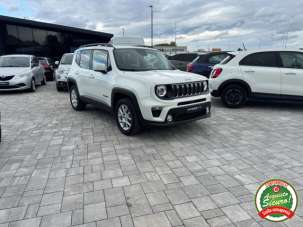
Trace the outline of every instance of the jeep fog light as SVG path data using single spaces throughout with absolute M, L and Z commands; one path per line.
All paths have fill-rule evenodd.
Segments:
M 169 114 L 167 117 L 167 121 L 170 122 L 174 121 L 173 120 L 173 116 Z

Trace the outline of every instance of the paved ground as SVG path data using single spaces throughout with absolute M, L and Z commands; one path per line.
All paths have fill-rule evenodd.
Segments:
M 244 108 L 235 110 L 223 108 L 219 101 L 214 101 L 213 118 L 172 128 L 150 129 L 137 137 L 126 137 L 119 132 L 111 116 L 92 107 L 82 112 L 76 112 L 71 109 L 67 94 L 57 92 L 52 82 L 45 87 L 38 88 L 37 93 L 24 93 L 0 94 L 0 109 L 2 114 L 3 140 L 0 146 L 0 222 L 0 226 L 11 226 L 34 227 L 79 225 L 105 227 L 158 227 L 181 226 L 191 227 L 214 226 L 302 226 L 303 209 L 302 205 L 303 185 L 303 106 L 264 104 L 254 103 Z M 295 217 L 291 221 L 281 224 L 261 221 L 257 216 L 254 203 L 254 194 L 259 184 L 273 176 L 288 180 L 297 189 L 300 201 Z

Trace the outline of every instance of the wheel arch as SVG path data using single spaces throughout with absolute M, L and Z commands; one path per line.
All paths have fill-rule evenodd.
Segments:
M 115 88 L 112 90 L 111 97 L 111 108 L 114 113 L 116 104 L 118 101 L 119 100 L 123 98 L 129 98 L 132 102 L 133 103 L 136 110 L 139 116 L 140 121 L 141 120 L 143 119 L 142 115 L 137 99 L 136 95 L 131 91 L 123 88 Z
M 228 86 L 234 84 L 239 85 L 244 88 L 247 92 L 247 96 L 250 96 L 252 92 L 251 88 L 248 83 L 242 80 L 238 79 L 230 79 L 232 80 L 228 80 L 221 84 L 218 90 L 219 92 L 220 97 L 221 95 L 223 90 Z
M 70 89 L 74 84 L 77 88 L 77 83 L 75 79 L 71 78 L 68 78 L 67 81 L 67 86 L 69 91 Z

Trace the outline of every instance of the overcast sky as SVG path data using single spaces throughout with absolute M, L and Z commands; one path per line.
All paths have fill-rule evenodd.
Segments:
M 287 47 L 303 47 L 303 0 L 218 0 L 214 1 L 202 0 L 88 0 L 0 0 L 0 14 L 5 15 L 38 20 L 111 33 L 118 36 L 122 36 L 122 28 L 125 28 L 126 36 L 143 36 L 148 45 L 150 41 L 150 12 L 149 5 L 154 4 L 154 30 L 155 43 L 174 41 L 175 25 L 176 25 L 177 45 L 188 45 L 190 49 L 220 47 L 231 50 L 241 47 L 243 41 L 247 48 L 260 48 L 282 47 L 287 42 Z

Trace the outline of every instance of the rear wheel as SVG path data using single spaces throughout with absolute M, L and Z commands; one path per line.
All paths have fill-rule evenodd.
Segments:
M 123 134 L 128 135 L 134 135 L 140 132 L 141 131 L 141 127 L 139 119 L 137 113 L 133 104 L 131 100 L 127 98 L 123 98 L 117 102 L 115 110 L 116 120 L 119 129 Z
M 73 109 L 79 111 L 83 110 L 85 108 L 86 104 L 82 101 L 81 101 L 78 90 L 76 86 L 72 86 L 70 89 L 70 101 Z
M 221 98 L 223 102 L 227 107 L 234 108 L 238 108 L 245 104 L 247 100 L 247 93 L 246 89 L 241 86 L 236 84 L 231 84 L 233 85 L 229 85 L 225 88 L 224 89 L 221 95 Z
M 56 82 L 56 88 L 58 92 L 62 91 L 62 87 L 60 87 Z

